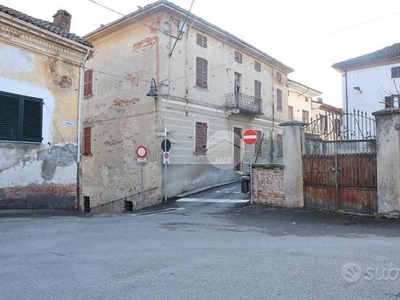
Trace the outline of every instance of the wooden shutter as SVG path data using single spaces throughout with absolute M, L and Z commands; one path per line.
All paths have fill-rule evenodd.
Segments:
M 84 98 L 88 98 L 92 96 L 93 94 L 93 69 L 86 69 L 84 73 Z
M 261 100 L 261 82 L 256 80 L 255 79 L 254 85 L 255 83 L 254 87 L 254 91 L 255 91 L 254 97 L 259 100 L 260 98 Z
M 33 141 L 38 142 L 42 141 L 42 112 L 43 104 L 42 100 L 25 98 L 23 102 L 23 106 L 22 129 L 22 139 L 28 141 Z
M 277 110 L 281 110 L 283 109 L 282 100 L 282 90 L 278 89 L 277 90 Z
M 18 140 L 19 109 L 19 97 L 6 94 L 0 94 L 0 139 L 11 140 Z
M 254 62 L 254 67 L 256 71 L 261 72 L 261 63 L 257 61 Z
M 236 50 L 234 54 L 235 56 L 235 61 L 240 62 L 238 63 L 242 63 L 243 57 L 241 52 L 237 51 Z
M 206 88 L 208 87 L 208 81 L 207 83 L 208 77 L 208 61 L 202 58 L 198 57 L 196 59 L 196 85 L 197 87 Z
M 207 37 L 203 35 L 198 33 L 197 36 L 197 43 L 198 45 L 203 47 L 206 48 L 207 48 Z
M 196 129 L 195 140 L 195 154 L 205 154 L 207 151 L 207 138 L 208 124 L 203 122 L 196 122 L 196 126 L 195 131 Z
M 84 127 L 83 136 L 83 155 L 91 155 L 91 127 Z

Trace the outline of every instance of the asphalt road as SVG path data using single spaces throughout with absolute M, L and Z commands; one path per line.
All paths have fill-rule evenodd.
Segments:
M 110 215 L 70 214 L 43 212 L 0 213 L 0 299 L 162 299 L 400 299 L 400 221 L 376 219 L 303 210 L 280 209 L 248 205 L 246 196 L 238 192 L 238 186 L 232 185 L 189 196 L 155 208 L 131 214 Z

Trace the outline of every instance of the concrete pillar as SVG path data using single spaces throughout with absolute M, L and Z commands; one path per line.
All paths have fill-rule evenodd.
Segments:
M 294 120 L 280 124 L 283 128 L 283 150 L 284 172 L 284 191 L 285 197 L 284 204 L 288 207 L 304 207 L 303 178 L 302 150 L 303 134 L 303 128 L 305 123 Z
M 377 153 L 377 172 L 378 176 L 377 181 L 378 205 L 378 213 L 388 213 L 394 211 L 400 211 L 400 109 L 394 108 L 388 108 L 373 113 L 376 119 Z

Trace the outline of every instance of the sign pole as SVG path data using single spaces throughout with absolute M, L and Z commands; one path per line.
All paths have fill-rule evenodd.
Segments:
M 141 197 L 140 195 L 141 200 L 143 200 L 143 196 L 144 184 L 143 167 L 143 164 L 141 164 Z
M 258 136 L 256 131 L 251 129 L 249 129 L 244 132 L 243 137 L 244 143 L 245 143 L 250 146 L 249 149 L 250 147 L 249 160 L 250 158 L 249 166 L 250 170 L 249 171 L 250 183 L 249 181 L 250 187 L 249 186 L 250 197 L 250 203 L 253 204 L 252 185 L 252 167 L 253 169 L 252 163 L 253 145 L 257 142 Z
M 250 170 L 249 169 L 250 181 L 250 185 L 249 189 L 250 193 L 250 204 L 253 204 L 253 200 L 252 187 L 252 158 L 253 146 L 250 146 L 250 155 L 249 153 L 250 158 L 250 162 L 249 166 Z
M 165 163 L 164 166 L 164 192 L 165 196 L 164 197 L 164 201 L 166 202 L 168 198 L 167 193 L 167 163 Z M 166 152 L 167 146 L 167 130 L 165 126 L 164 131 L 165 136 L 164 141 L 164 146 Z

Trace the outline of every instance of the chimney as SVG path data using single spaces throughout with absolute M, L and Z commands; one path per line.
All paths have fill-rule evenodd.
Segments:
M 54 18 L 53 24 L 58 26 L 62 28 L 63 30 L 68 32 L 70 31 L 71 19 L 72 16 L 65 10 L 58 10 L 56 14 L 52 17 Z

